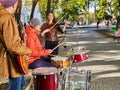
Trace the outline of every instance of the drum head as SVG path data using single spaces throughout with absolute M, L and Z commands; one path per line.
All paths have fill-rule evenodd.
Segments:
M 51 59 L 56 62 L 59 61 L 64 61 L 68 60 L 68 57 L 55 56 L 56 57 L 52 57 Z
M 54 67 L 39 67 L 41 68 L 37 68 L 33 70 L 33 75 L 48 75 L 58 73 L 58 69 Z

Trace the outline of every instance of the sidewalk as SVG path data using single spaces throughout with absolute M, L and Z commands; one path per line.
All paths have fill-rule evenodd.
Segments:
M 79 64 L 79 70 L 83 70 L 81 69 L 87 70 L 91 70 L 92 74 L 92 79 L 91 86 L 90 90 L 120 90 L 120 44 L 118 44 L 115 42 L 110 38 L 105 38 L 104 36 L 94 32 L 95 31 L 89 30 L 91 31 L 85 30 L 79 30 L 78 43 L 79 46 L 82 46 L 87 47 L 85 48 L 91 51 L 88 53 L 89 57 L 87 61 Z M 68 50 L 73 47 L 76 47 L 76 34 L 74 34 L 70 33 L 66 35 L 66 41 L 69 42 L 73 43 L 73 45 L 71 46 L 67 46 L 67 50 Z M 61 49 L 65 50 L 64 49 L 62 46 Z

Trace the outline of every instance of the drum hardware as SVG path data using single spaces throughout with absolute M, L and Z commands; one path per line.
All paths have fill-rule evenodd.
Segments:
M 71 42 L 66 42 L 62 45 L 65 46 L 71 46 L 75 43 Z
M 71 49 L 71 51 L 59 53 L 58 56 L 63 56 L 63 57 L 67 56 L 71 56 L 84 53 L 88 53 L 90 51 L 88 50 L 84 50 L 72 51 Z
M 76 43 L 78 46 L 78 38 L 79 32 L 78 34 L 78 29 L 77 26 L 75 32 L 76 30 Z
M 61 86 L 60 90 L 67 90 L 65 89 L 66 83 L 67 75 L 66 75 L 68 71 L 68 68 L 63 68 L 61 72 L 59 73 L 61 73 L 60 76 L 61 76 L 60 79 L 60 88 Z M 60 71 L 60 68 L 59 69 Z
M 64 70 L 67 69 L 66 71 L 62 71 L 62 76 L 60 80 L 60 88 L 61 90 L 65 90 L 65 83 L 66 83 L 66 79 L 70 80 L 70 78 L 68 76 L 70 76 L 70 69 L 71 69 L 71 64 L 73 63 L 71 61 L 72 60 L 70 56 L 69 57 L 56 56 L 56 57 L 52 57 L 51 59 L 53 60 L 54 62 L 56 62 L 57 64 L 60 65 L 60 67 L 58 67 L 58 71 L 59 71 L 59 73 L 60 73 L 60 71 L 61 69 Z M 70 90 L 71 87 L 70 87 L 70 84 L 69 84 L 69 90 Z M 59 62 L 62 62 L 62 63 L 59 63 Z M 59 74 L 60 76 L 61 74 Z M 69 73 L 67 74 L 67 73 Z M 70 58 L 69 58 L 70 57 Z M 62 66 L 62 67 L 61 66 Z M 69 81 L 70 82 L 70 81 Z
M 26 90 L 34 90 L 33 80 L 33 76 L 32 78 L 31 76 L 30 81 L 25 89 Z
M 76 68 L 78 71 L 79 63 L 81 63 L 88 59 L 88 55 L 86 54 L 90 51 L 85 49 L 87 48 L 80 46 L 76 46 L 78 47 L 75 47 L 69 50 L 70 52 L 74 53 L 73 57 L 72 60 L 73 58 L 72 63 L 76 65 Z
M 68 90 L 72 89 L 71 88 L 70 81 L 70 76 L 72 65 L 72 61 L 71 63 L 72 59 L 72 54 L 70 57 L 70 64 L 68 72 L 68 77 L 69 81 L 68 79 L 69 83 L 68 86 Z
M 53 64 L 59 68 L 64 68 L 69 66 L 70 65 L 69 60 L 69 58 L 67 57 L 55 56 L 57 57 L 52 57 L 51 59 Z
M 65 90 L 65 85 L 67 74 L 65 74 L 69 71 L 68 70 L 70 63 L 69 57 L 55 56 L 56 57 L 52 57 L 51 59 L 53 62 L 53 64 L 58 67 L 59 76 L 60 80 L 59 79 L 60 85 L 60 90 Z M 55 65 L 55 64 L 56 64 L 57 65 Z
M 62 58 L 61 60 L 60 57 L 66 57 L 66 56 L 69 57 L 69 60 L 68 61 L 69 61 L 69 65 L 68 66 L 64 66 L 68 68 L 68 76 L 67 76 L 67 79 L 68 79 L 68 90 L 70 90 L 71 89 L 71 81 L 70 81 L 71 68 L 72 68 L 72 60 L 73 60 L 73 55 L 80 54 L 81 52 L 80 51 L 79 52 L 78 51 L 77 52 L 72 50 L 72 51 L 69 51 L 69 52 L 63 52 L 64 53 L 58 54 L 58 56 L 52 58 L 52 61 L 54 59 L 54 62 L 56 60 L 56 61 L 66 61 L 67 60 Z M 61 83 L 62 85 L 61 85 L 62 90 L 65 90 L 65 82 L 62 82 L 63 80 L 61 80 Z M 65 65 L 62 63 L 62 65 Z M 58 69 L 61 69 L 61 68 L 58 68 Z M 62 67 L 63 69 L 64 67 Z M 64 77 L 62 76 L 62 78 Z M 85 51 L 85 50 L 82 50 Z M 60 60 L 59 59 L 60 59 Z
M 46 79 L 46 76 L 44 76 L 44 79 Z
M 63 46 L 64 44 L 64 48 L 66 52 L 67 50 L 67 46 L 65 45 L 66 41 L 66 30 L 65 33 L 64 42 Z
M 79 71 L 75 69 L 76 70 L 71 70 L 70 77 L 70 82 L 69 82 L 72 86 L 70 87 L 72 88 L 67 90 L 77 90 L 75 89 L 79 90 L 77 89 L 82 90 L 89 90 L 90 86 L 91 78 L 91 71 L 89 70 L 81 70 Z M 89 78 L 89 79 L 88 80 L 88 78 Z

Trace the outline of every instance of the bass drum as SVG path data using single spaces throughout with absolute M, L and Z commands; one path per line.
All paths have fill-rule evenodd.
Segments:
M 33 78 L 34 86 L 34 90 L 58 90 L 58 70 L 56 68 L 52 67 L 39 67 L 41 68 L 37 68 L 33 70 Z

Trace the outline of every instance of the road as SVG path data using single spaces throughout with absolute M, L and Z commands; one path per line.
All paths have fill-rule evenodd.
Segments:
M 83 28 L 85 29 L 79 29 L 77 34 L 75 30 L 72 31 L 67 33 L 66 36 L 65 41 L 72 44 L 68 45 L 67 44 L 67 49 L 63 47 L 60 47 L 60 49 L 63 53 L 63 51 L 68 51 L 68 50 L 77 46 L 80 46 L 87 47 L 85 48 L 91 51 L 88 53 L 89 57 L 84 63 L 79 63 L 79 70 L 91 70 L 92 73 L 91 86 L 90 90 L 120 90 L 120 44 L 113 41 L 114 40 L 110 38 L 106 38 L 106 37 L 95 32 L 94 32 L 92 28 L 91 29 L 87 28 L 89 29 Z

